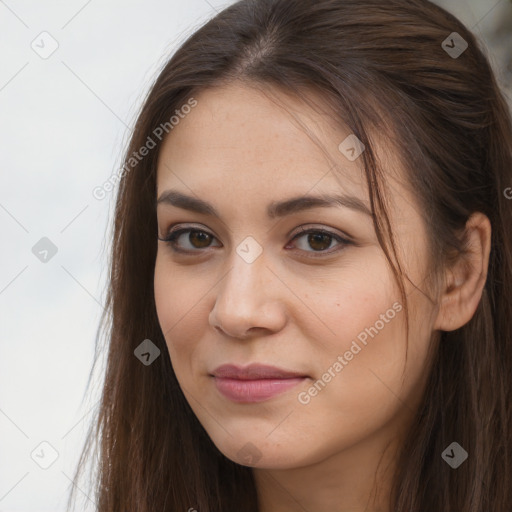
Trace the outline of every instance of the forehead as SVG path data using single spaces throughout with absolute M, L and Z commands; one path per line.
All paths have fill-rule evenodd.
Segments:
M 359 183 L 361 169 L 357 164 L 341 159 L 337 147 L 344 133 L 334 134 L 326 125 L 328 116 L 317 113 L 300 101 L 275 90 L 270 96 L 248 86 L 232 85 L 226 87 L 209 89 L 196 96 L 197 105 L 168 135 L 160 151 L 157 180 L 159 186 L 175 184 L 178 178 L 170 170 L 185 176 L 191 186 L 213 185 L 219 183 L 252 188 L 279 183 L 301 182 L 311 187 L 328 172 L 335 162 L 340 167 L 347 166 L 347 178 Z M 324 153 L 325 149 L 336 159 L 331 163 Z M 319 138 L 320 147 L 309 137 Z
M 290 94 L 274 89 L 265 92 L 243 84 L 236 83 L 205 90 L 194 96 L 198 104 L 175 125 L 160 149 L 157 172 L 157 198 L 166 189 L 173 188 L 189 195 L 196 195 L 214 202 L 229 193 L 229 200 L 246 204 L 258 201 L 267 204 L 271 201 L 310 193 L 330 194 L 338 192 L 357 197 L 369 205 L 369 200 L 362 157 L 352 161 L 338 148 L 346 139 L 353 136 L 351 130 L 334 118 L 318 96 L 308 95 L 314 102 L 313 106 Z M 372 148 L 389 176 L 397 175 L 400 167 L 392 152 L 377 140 Z M 399 197 L 394 200 L 403 201 L 407 194 L 399 189 Z M 392 185 L 395 190 L 401 186 L 397 183 Z

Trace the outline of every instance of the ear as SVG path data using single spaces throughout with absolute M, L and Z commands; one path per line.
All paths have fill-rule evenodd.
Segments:
M 444 288 L 441 292 L 440 305 L 435 323 L 434 329 L 446 331 L 456 330 L 466 324 L 473 316 L 479 304 L 487 277 L 491 240 L 491 227 L 489 219 L 482 212 L 476 212 L 471 215 L 466 224 L 467 244 L 467 254 L 462 254 L 454 265 L 446 271 Z

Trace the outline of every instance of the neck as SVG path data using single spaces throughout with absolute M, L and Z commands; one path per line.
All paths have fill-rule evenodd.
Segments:
M 324 458 L 319 457 L 302 466 L 288 469 L 268 469 L 254 468 L 253 472 L 258 494 L 259 512 L 391 512 L 390 504 L 390 496 L 396 464 L 397 451 L 400 446 L 401 436 L 390 437 L 388 430 L 384 428 L 372 436 L 347 449 L 341 450 Z

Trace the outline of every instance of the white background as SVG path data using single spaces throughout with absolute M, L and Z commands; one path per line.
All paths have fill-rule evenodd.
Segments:
M 121 155 L 142 99 L 161 66 L 181 41 L 228 3 L 217 0 L 160 1 L 76 0 L 65 2 L 0 0 L 0 229 L 1 234 L 0 273 L 0 512 L 64 511 L 74 471 L 99 394 L 99 379 L 86 395 L 86 385 L 93 359 L 95 338 L 104 299 L 114 192 L 101 201 L 94 198 L 91 191 L 119 168 Z M 506 49 L 512 47 L 512 40 L 492 40 L 493 29 L 512 7 L 508 0 L 462 1 L 441 2 L 487 43 L 501 84 L 510 86 L 512 68 L 507 70 Z M 31 250 L 42 237 L 48 237 L 57 248 L 57 254 L 42 263 Z M 50 36 L 38 36 L 46 30 L 58 44 L 57 50 L 45 60 L 30 47 L 34 39 L 41 51 L 51 48 Z M 50 462 L 51 448 L 38 446 L 43 440 L 53 445 L 59 456 L 48 469 L 43 469 L 31 458 Z M 94 510 L 93 500 L 84 496 L 83 510 Z

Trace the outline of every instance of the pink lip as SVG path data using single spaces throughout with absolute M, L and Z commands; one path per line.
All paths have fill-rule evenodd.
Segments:
M 243 368 L 233 365 L 222 365 L 212 372 L 216 386 L 220 393 L 230 400 L 237 402 L 253 403 L 267 400 L 295 386 L 304 380 L 307 376 L 300 373 L 286 370 L 271 366 L 253 364 Z

